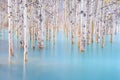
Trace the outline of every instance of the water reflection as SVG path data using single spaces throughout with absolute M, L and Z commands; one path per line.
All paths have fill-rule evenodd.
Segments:
M 90 45 L 86 46 L 86 51 L 82 53 L 80 52 L 78 46 L 77 48 L 77 43 L 76 43 L 73 45 L 70 44 L 70 40 L 63 37 L 62 39 L 57 38 L 59 39 L 56 41 L 56 45 L 49 46 L 51 45 L 51 42 L 45 42 L 46 47 L 42 50 L 40 50 L 36 47 L 34 51 L 31 47 L 29 48 L 28 59 L 27 63 L 24 63 L 23 58 L 23 49 L 19 47 L 18 42 L 14 41 L 14 50 L 15 54 L 14 57 L 9 60 L 7 40 L 2 40 L 0 37 L 0 80 L 81 80 L 120 80 L 119 73 L 120 75 L 120 67 L 119 63 L 120 59 L 120 47 L 115 45 L 120 43 L 119 35 L 114 36 L 116 37 L 112 44 L 107 41 L 110 39 L 106 38 L 105 47 L 103 48 L 101 48 L 100 43 L 98 44 L 94 43 Z M 58 37 L 61 36 L 60 34 Z
M 24 63 L 23 64 L 23 80 L 27 80 L 26 77 L 26 65 L 28 64 Z

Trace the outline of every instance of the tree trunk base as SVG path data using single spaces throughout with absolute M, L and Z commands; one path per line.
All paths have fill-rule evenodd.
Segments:
M 27 52 L 24 52 L 24 62 L 27 62 Z

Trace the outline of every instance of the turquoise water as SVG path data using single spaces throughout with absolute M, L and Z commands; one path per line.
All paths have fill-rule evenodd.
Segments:
M 52 42 L 45 42 L 45 47 L 43 50 L 39 50 L 36 47 L 34 51 L 30 46 L 29 48 L 29 52 L 27 56 L 28 60 L 26 64 L 23 63 L 23 49 L 20 48 L 16 39 L 15 37 L 14 42 L 14 56 L 12 59 L 12 63 L 10 64 L 8 60 L 8 48 L 7 31 L 4 32 L 4 36 L 0 30 L 0 80 L 120 80 L 120 45 L 120 35 L 119 33 L 115 35 L 114 34 L 114 39 L 112 45 L 109 40 L 110 36 L 106 36 L 104 49 L 103 47 L 102 49 L 99 42 L 99 44 L 94 43 L 90 45 L 86 46 L 86 49 L 84 53 L 82 53 L 80 52 L 78 47 L 77 46 L 77 42 L 73 45 L 70 44 L 70 40 L 69 38 L 67 39 L 63 34 L 63 32 L 59 32 L 57 36 L 56 45 L 54 46 L 53 47 Z

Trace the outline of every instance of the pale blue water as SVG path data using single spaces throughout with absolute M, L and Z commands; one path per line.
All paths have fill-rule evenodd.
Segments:
M 59 32 L 57 37 L 56 44 L 53 48 L 53 46 L 51 42 L 46 42 L 45 47 L 43 50 L 36 49 L 34 50 L 30 48 L 29 49 L 28 57 L 28 61 L 25 65 L 23 62 L 23 49 L 20 48 L 19 45 L 16 45 L 20 42 L 16 42 L 16 39 L 14 39 L 14 52 L 15 56 L 13 57 L 12 62 L 13 63 L 9 64 L 8 57 L 8 47 L 7 32 L 6 30 L 4 35 L 3 35 L 0 30 L 0 80 L 120 80 L 120 35 L 119 33 L 115 35 L 114 34 L 114 39 L 112 45 L 109 40 L 109 36 L 106 36 L 104 49 L 103 47 L 102 49 L 99 42 L 99 44 L 94 43 L 88 46 L 86 46 L 86 50 L 84 53 L 80 53 L 76 43 L 73 45 L 70 44 L 70 40 L 65 37 L 62 32 Z

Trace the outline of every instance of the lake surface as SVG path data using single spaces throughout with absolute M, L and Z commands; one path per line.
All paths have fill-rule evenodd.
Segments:
M 49 41 L 45 42 L 45 48 L 42 50 L 40 50 L 36 47 L 34 51 L 31 47 L 29 47 L 29 51 L 27 57 L 28 60 L 26 64 L 24 64 L 23 59 L 23 52 L 24 50 L 18 45 L 19 43 L 15 37 L 14 40 L 14 56 L 11 61 L 11 63 L 9 63 L 8 48 L 8 38 L 7 31 L 4 31 L 4 35 L 2 31 L 0 31 L 0 80 L 120 80 L 120 33 L 114 35 L 113 43 L 111 44 L 109 39 L 111 38 L 109 36 L 105 36 L 105 45 L 102 49 L 100 43 L 98 44 L 97 45 L 95 41 L 94 43 L 87 46 L 85 52 L 81 53 L 77 45 L 77 41 L 72 45 L 71 46 L 70 39 L 65 37 L 63 33 L 64 32 L 59 31 L 57 37 L 55 46 L 53 45 L 51 41 Z

